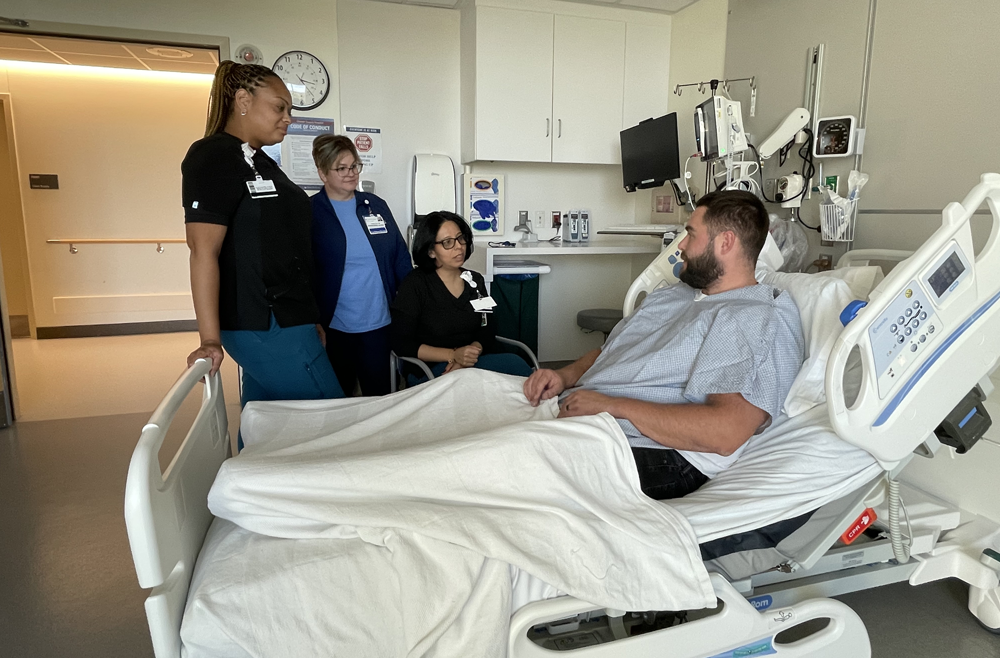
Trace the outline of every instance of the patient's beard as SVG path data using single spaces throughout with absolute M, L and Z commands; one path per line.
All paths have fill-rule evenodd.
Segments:
M 678 279 L 696 290 L 704 290 L 718 280 L 723 275 L 723 269 L 713 251 L 708 247 L 701 255 L 685 260 L 685 266 Z

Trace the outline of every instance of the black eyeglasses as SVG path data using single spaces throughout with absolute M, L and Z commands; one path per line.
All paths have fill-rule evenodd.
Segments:
M 465 236 L 459 236 L 456 238 L 446 238 L 440 241 L 436 241 L 435 244 L 439 244 L 446 250 L 450 250 L 455 247 L 456 243 L 463 246 L 467 245 L 467 241 Z
M 358 174 L 362 172 L 364 165 L 361 163 L 356 163 L 350 166 L 346 166 L 338 167 L 333 170 L 339 175 L 343 177 L 349 176 L 351 172 Z

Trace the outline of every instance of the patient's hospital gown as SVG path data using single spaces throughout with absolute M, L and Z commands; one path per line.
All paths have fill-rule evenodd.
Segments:
M 776 417 L 804 358 L 804 341 L 797 308 L 789 294 L 762 283 L 708 296 L 683 284 L 652 291 L 637 311 L 614 328 L 595 363 L 578 382 L 579 387 L 609 395 L 659 403 L 704 403 L 708 395 L 738 392 L 753 405 Z M 743 446 L 730 456 L 679 450 L 692 465 L 711 478 L 734 462 L 742 452 Z M 627 420 L 617 419 L 632 447 L 665 448 L 643 435 Z

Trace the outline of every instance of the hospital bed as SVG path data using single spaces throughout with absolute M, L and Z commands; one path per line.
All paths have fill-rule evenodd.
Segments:
M 803 525 L 774 545 L 722 554 L 708 560 L 720 612 L 671 628 L 576 650 L 577 656 L 654 655 L 712 656 L 754 655 L 778 652 L 788 656 L 870 654 L 866 631 L 857 616 L 844 605 L 824 597 L 903 580 L 916 584 L 954 576 L 970 584 L 969 610 L 990 630 L 1000 630 L 1000 556 L 997 552 L 997 526 L 987 519 L 972 517 L 917 491 L 901 487 L 896 477 L 909 460 L 950 451 L 934 431 L 959 408 L 959 417 L 944 440 L 967 450 L 965 429 L 989 422 L 983 407 L 969 391 L 988 396 L 1000 348 L 1000 176 L 988 173 L 961 204 L 952 202 L 942 212 L 942 226 L 911 256 L 902 261 L 868 294 L 865 306 L 853 305 L 843 316 L 843 331 L 819 321 L 807 331 L 810 353 L 801 375 L 822 379 L 817 391 L 827 400 L 784 421 L 783 427 L 814 425 L 867 452 L 873 458 L 852 490 L 820 505 Z M 204 501 L 220 464 L 230 454 L 220 376 L 208 376 L 208 363 L 199 362 L 179 379 L 144 428 L 130 465 L 125 501 L 127 525 L 140 586 L 154 588 L 145 604 L 157 658 L 181 655 L 179 630 L 196 559 L 212 519 Z M 564 596 L 526 604 L 510 618 L 509 655 L 527 657 L 552 654 L 530 638 L 585 624 L 597 606 Z M 156 455 L 181 400 L 203 381 L 202 407 L 172 462 L 161 474 Z M 985 201 L 993 215 L 992 231 L 984 248 L 975 255 L 969 223 L 973 214 Z M 889 253 L 848 255 L 831 279 L 845 278 L 854 260 L 892 259 Z M 671 502 L 688 518 L 696 518 L 708 495 Z M 621 610 L 603 610 L 613 635 L 621 635 L 629 615 Z M 728 480 L 712 481 L 702 489 L 746 488 L 738 472 L 746 453 Z M 748 532 L 740 518 L 754 506 L 729 502 L 731 529 Z M 795 302 L 823 304 L 807 287 Z M 880 535 L 864 529 L 876 515 Z M 809 629 L 810 620 L 825 620 L 822 630 Z M 710 537 L 699 534 L 699 540 L 725 538 L 718 528 Z M 782 633 L 798 626 L 804 639 Z M 793 405 L 803 410 L 810 404 L 799 398 Z M 661 283 L 653 277 L 646 284 L 647 290 Z M 780 287 L 782 275 L 775 272 L 773 284 Z

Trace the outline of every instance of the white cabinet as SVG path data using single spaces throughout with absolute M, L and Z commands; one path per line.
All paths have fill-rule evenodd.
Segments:
M 551 160 L 553 62 L 553 14 L 492 7 L 480 7 L 477 11 L 475 98 L 475 157 L 470 159 L 546 162 Z
M 534 162 L 616 164 L 620 162 L 619 134 L 629 110 L 626 100 L 627 20 L 604 17 L 569 15 L 476 3 L 464 11 L 475 12 L 463 19 L 463 162 L 491 160 Z M 651 20 L 667 25 L 665 29 L 640 33 L 648 38 L 663 39 L 669 53 L 669 22 L 660 15 Z M 631 84 L 629 96 L 643 97 L 642 85 Z M 666 71 L 666 62 L 651 62 L 656 71 Z
M 552 96 L 552 116 L 555 126 L 552 144 L 552 162 L 620 164 L 619 133 L 622 128 L 626 23 L 599 19 L 557 15 L 555 19 Z

